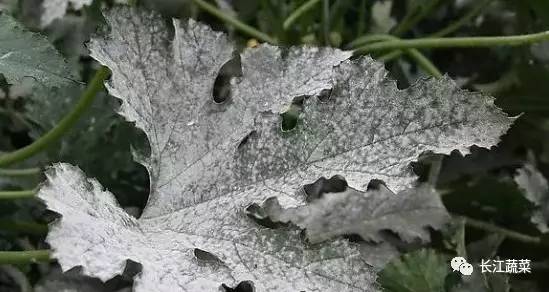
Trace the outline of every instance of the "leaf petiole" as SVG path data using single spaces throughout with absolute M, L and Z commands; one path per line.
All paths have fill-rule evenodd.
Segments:
M 541 238 L 524 234 L 508 229 L 500 227 L 491 223 L 486 222 L 464 216 L 456 216 L 466 221 L 464 222 L 471 227 L 482 230 L 494 233 L 500 234 L 510 239 L 514 239 L 514 240 L 526 243 L 541 245 L 548 245 L 547 243 L 543 242 Z
M 443 75 L 434 64 L 417 49 L 407 49 L 403 51 L 410 56 L 422 69 L 431 75 L 436 78 L 441 78 Z M 368 43 L 386 41 L 399 40 L 399 38 L 391 35 L 385 34 L 372 34 L 363 39 Z M 399 55 L 403 52 L 399 51 L 395 51 L 390 54 L 397 54 Z M 382 58 L 377 60 L 384 61 Z
M 465 14 L 460 18 L 446 27 L 428 36 L 433 37 L 442 37 L 450 34 L 456 31 L 464 25 L 468 23 L 475 17 L 481 13 L 485 7 L 494 0 L 484 0 L 476 3 L 476 4 L 470 11 Z
M 317 4 L 321 1 L 319 0 L 308 0 L 308 1 L 304 3 L 291 13 L 286 19 L 283 24 L 283 26 L 284 30 L 288 30 L 295 21 L 302 15 L 311 9 Z
M 0 200 L 23 199 L 32 198 L 34 198 L 36 194 L 36 190 L 24 190 L 22 191 L 0 191 Z
M 432 34 L 428 35 L 428 37 L 443 37 L 448 35 L 456 31 L 464 25 L 471 21 L 474 17 L 480 14 L 484 8 L 494 0 L 485 0 L 479 2 L 467 13 L 462 17 L 453 23 L 446 27 Z M 387 62 L 397 58 L 402 55 L 402 51 L 395 51 L 383 55 L 377 59 Z M 363 43 L 359 44 L 355 42 L 355 46 L 359 46 L 365 44 Z
M 412 28 L 423 19 L 438 6 L 440 0 L 431 0 L 425 7 L 414 10 L 409 10 L 408 14 L 404 18 L 394 29 L 392 34 L 396 36 L 400 36 L 405 33 Z
M 51 260 L 50 255 L 50 250 L 34 250 L 30 251 L 0 251 L 0 265 L 5 264 L 23 264 L 41 262 L 47 262 Z
M 414 49 L 428 48 L 432 49 L 437 48 L 468 48 L 485 47 L 508 46 L 519 46 L 549 40 L 549 31 L 545 31 L 543 32 L 523 35 L 505 36 L 479 37 L 461 37 L 441 38 L 427 37 L 429 38 L 407 39 L 399 39 L 373 43 L 362 46 L 355 50 L 355 54 L 366 54 L 380 51 L 391 50 Z
M 207 12 L 223 21 L 241 31 L 249 35 L 258 39 L 272 44 L 276 44 L 277 42 L 275 39 L 251 26 L 244 23 L 236 18 L 225 13 L 216 7 L 202 0 L 193 0 L 191 1 Z
M 15 151 L 0 156 L 0 167 L 7 166 L 19 161 L 24 160 L 45 149 L 52 143 L 64 135 L 78 120 L 94 100 L 98 92 L 104 88 L 104 81 L 111 72 L 105 67 L 101 67 L 96 73 L 78 102 L 69 114 L 62 119 L 56 126 L 47 133 L 31 144 Z
M 0 169 L 0 176 L 10 176 L 15 177 L 26 176 L 30 176 L 37 175 L 41 173 L 41 169 L 39 168 L 29 168 L 27 169 Z

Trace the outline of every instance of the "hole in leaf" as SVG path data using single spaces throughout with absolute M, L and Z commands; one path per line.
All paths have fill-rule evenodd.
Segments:
M 383 187 L 387 188 L 386 183 L 382 180 L 377 179 L 373 179 L 368 183 L 367 190 L 378 190 L 382 187 Z
M 309 96 L 300 96 L 293 99 L 292 103 L 287 111 L 281 114 L 282 121 L 282 125 L 281 127 L 283 132 L 287 132 L 293 130 L 297 125 L 299 118 L 300 113 L 302 109 L 304 100 Z
M 254 292 L 255 290 L 253 283 L 254 282 L 248 281 L 241 281 L 236 287 L 232 288 L 224 284 L 222 284 L 222 288 L 224 289 L 224 292 Z
M 287 132 L 292 130 L 297 126 L 299 114 L 299 110 L 298 109 L 296 110 L 294 105 L 292 105 L 288 111 L 282 114 L 281 113 L 282 121 L 282 130 L 283 132 Z
M 326 89 L 322 90 L 318 96 L 317 95 L 318 100 L 324 103 L 328 102 L 331 97 L 332 93 L 332 89 Z
M 122 272 L 122 277 L 125 279 L 133 281 L 134 277 L 137 275 L 142 272 L 142 266 L 140 263 L 130 260 L 126 260 L 126 264 L 123 274 Z
M 255 131 L 252 131 L 241 140 L 237 147 L 237 149 L 242 149 L 248 142 L 251 136 L 252 137 L 255 133 Z
M 266 212 L 262 207 L 255 203 L 254 203 L 247 207 L 245 211 L 247 216 L 253 220 L 258 224 L 265 227 L 273 229 L 279 228 L 285 226 L 286 226 L 286 224 L 279 222 L 275 222 L 271 220 L 271 219 Z
M 300 109 L 303 105 L 305 100 L 306 99 L 310 96 L 297 96 L 299 97 L 295 97 L 292 101 L 292 104 L 298 106 Z
M 359 235 L 355 234 L 350 234 L 348 235 L 344 235 L 344 239 L 345 238 L 351 242 L 356 243 L 358 243 L 365 242 L 363 238 Z
M 348 185 L 344 177 L 340 175 L 335 175 L 328 179 L 322 177 L 316 180 L 314 183 L 305 185 L 302 187 L 306 194 L 306 201 L 311 202 L 322 197 L 323 194 L 328 193 L 337 193 L 345 191 Z
M 195 256 L 199 261 L 206 262 L 211 262 L 222 263 L 222 261 L 216 256 L 215 255 L 203 250 L 196 248 L 195 248 L 193 252 Z
M 240 59 L 239 55 L 235 55 L 235 57 L 223 65 L 220 70 L 215 80 L 213 87 L 213 98 L 216 103 L 222 103 L 226 101 L 230 98 L 231 94 L 231 86 L 230 82 L 233 77 L 242 76 L 242 71 L 241 66 Z
M 421 182 L 425 182 L 428 180 L 429 168 L 430 170 L 429 164 L 422 162 L 417 162 L 415 161 L 410 163 L 413 173 L 417 175 L 418 177 L 418 181 Z

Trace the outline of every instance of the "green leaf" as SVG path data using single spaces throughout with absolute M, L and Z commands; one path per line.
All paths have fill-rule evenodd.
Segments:
M 77 75 L 74 70 L 69 67 L 61 55 L 45 37 L 39 34 L 31 32 L 23 27 L 23 26 L 10 16 L 4 13 L 0 12 L 0 73 L 4 74 L 8 82 L 12 84 L 19 83 L 25 78 L 29 77 L 47 87 L 61 87 L 74 82 Z
M 430 249 L 423 249 L 421 250 L 406 254 L 399 258 L 389 263 L 381 272 L 379 276 L 379 282 L 386 292 L 440 292 L 444 291 L 445 278 L 450 273 L 448 258 Z

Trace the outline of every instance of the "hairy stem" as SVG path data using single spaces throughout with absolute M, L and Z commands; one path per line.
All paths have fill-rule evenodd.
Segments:
M 457 216 L 460 218 L 464 219 L 466 224 L 474 228 L 486 231 L 503 235 L 507 238 L 526 243 L 541 245 L 548 245 L 542 241 L 541 238 L 520 233 L 509 229 L 503 228 L 493 224 L 479 220 L 463 216 Z
M 208 3 L 203 0 L 192 0 L 195 4 L 207 12 L 230 25 L 246 34 L 259 40 L 273 44 L 278 43 L 275 39 L 251 26 L 246 24 L 234 17 L 225 13 L 216 7 Z
M 26 159 L 43 150 L 56 141 L 75 125 L 78 120 L 93 102 L 98 92 L 104 88 L 104 81 L 110 73 L 106 67 L 101 67 L 96 73 L 80 99 L 70 113 L 66 116 L 52 129 L 47 133 L 31 144 L 25 147 L 4 155 L 0 156 L 0 168 Z
M 50 250 L 34 250 L 32 251 L 0 251 L 0 265 L 5 264 L 25 264 L 30 263 L 45 262 L 50 261 Z
M 25 190 L 21 191 L 0 191 L 0 200 L 4 200 L 21 199 L 33 198 L 36 194 L 36 190 Z
M 26 169 L 0 169 L 0 176 L 10 176 L 14 177 L 27 176 L 31 176 L 40 174 L 42 170 L 39 168 L 30 168 Z
M 319 0 L 308 0 L 308 1 L 304 3 L 291 13 L 286 19 L 283 24 L 283 26 L 284 30 L 288 30 L 296 20 L 300 17 L 305 13 L 310 10 L 317 4 L 321 1 Z
M 542 41 L 549 40 L 549 31 L 544 32 L 524 35 L 504 36 L 482 37 L 464 37 L 442 38 L 433 38 L 401 39 L 379 42 L 365 45 L 356 49 L 354 53 L 364 54 L 388 50 L 416 49 L 425 48 L 454 48 L 458 47 L 465 48 L 486 47 L 505 46 L 517 46 L 535 43 Z

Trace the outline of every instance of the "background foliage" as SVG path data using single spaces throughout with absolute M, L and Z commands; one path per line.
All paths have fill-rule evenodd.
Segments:
M 537 207 L 513 179 L 525 165 L 533 165 L 545 176 L 549 175 L 549 42 L 529 46 L 509 47 L 426 49 L 422 51 L 440 71 L 449 75 L 464 88 L 494 95 L 498 105 L 511 115 L 522 114 L 498 146 L 491 149 L 474 148 L 471 155 L 464 157 L 457 152 L 443 159 L 436 187 L 443 195 L 444 203 L 450 212 L 504 228 L 504 232 L 457 220 L 451 231 L 440 233 L 432 232 L 435 239 L 429 246 L 406 246 L 401 249 L 410 253 L 388 265 L 380 278 L 387 291 L 405 291 L 403 287 L 415 287 L 416 291 L 513 291 L 547 291 L 549 285 L 549 239 L 530 219 Z M 218 0 L 209 3 L 267 35 L 270 41 L 285 45 L 326 45 L 350 49 L 361 37 L 387 33 L 404 38 L 420 38 L 443 32 L 449 36 L 496 36 L 524 34 L 549 30 L 549 2 L 542 0 L 513 1 L 509 0 L 470 1 L 466 0 L 333 0 L 329 1 L 283 0 Z M 12 15 L 29 29 L 44 34 L 66 59 L 68 67 L 76 73 L 72 86 L 51 88 L 32 82 L 9 83 L 4 79 L 0 79 L 0 151 L 8 152 L 27 145 L 51 129 L 76 103 L 97 65 L 89 57 L 84 44 L 103 21 L 100 10 L 115 5 L 117 1 L 97 0 L 80 10 L 69 9 L 68 14 L 45 27 L 40 22 L 40 0 L 2 0 L 0 5 L 3 12 Z M 132 160 L 132 152 L 147 152 L 143 134 L 115 114 L 116 100 L 102 92 L 71 131 L 38 155 L 14 166 L 21 168 L 44 167 L 55 161 L 64 161 L 77 165 L 117 195 L 122 206 L 137 217 L 146 202 L 148 191 L 148 177 L 144 168 Z M 116 291 L 130 288 L 132 271 L 105 284 L 90 279 L 85 281 L 75 273 L 61 277 L 55 263 L 22 263 L 0 266 L 0 291 L 25 291 L 30 285 L 41 291 L 56 291 L 55 285 L 74 285 L 80 291 Z M 9 251 L 44 249 L 45 225 L 54 218 L 34 199 L 0 200 L 0 250 Z M 506 276 L 477 279 L 469 285 L 457 284 L 456 275 L 447 270 L 447 259 L 466 251 L 481 258 L 527 258 L 532 260 L 532 274 Z M 143 0 L 130 2 L 162 12 L 166 17 L 192 17 L 229 33 L 241 48 L 265 41 L 207 11 L 201 0 Z M 405 54 L 392 59 L 383 52 L 374 54 L 374 58 L 384 59 L 392 77 L 402 89 L 429 75 L 414 59 Z M 42 178 L 40 174 L 28 176 L 4 176 L 0 174 L 0 189 L 4 191 L 32 189 Z M 426 181 L 432 164 L 432 156 L 415 164 L 415 172 Z M 517 240 L 505 233 L 509 230 L 519 231 L 538 241 Z M 306 2 L 312 4 L 293 20 L 290 16 Z M 409 275 L 402 267 L 417 267 L 425 273 Z M 549 195 L 545 193 L 540 204 L 547 204 Z M 220 91 L 226 78 L 219 78 Z M 422 285 L 426 281 L 435 285 Z M 464 16 L 471 16 L 461 23 Z

